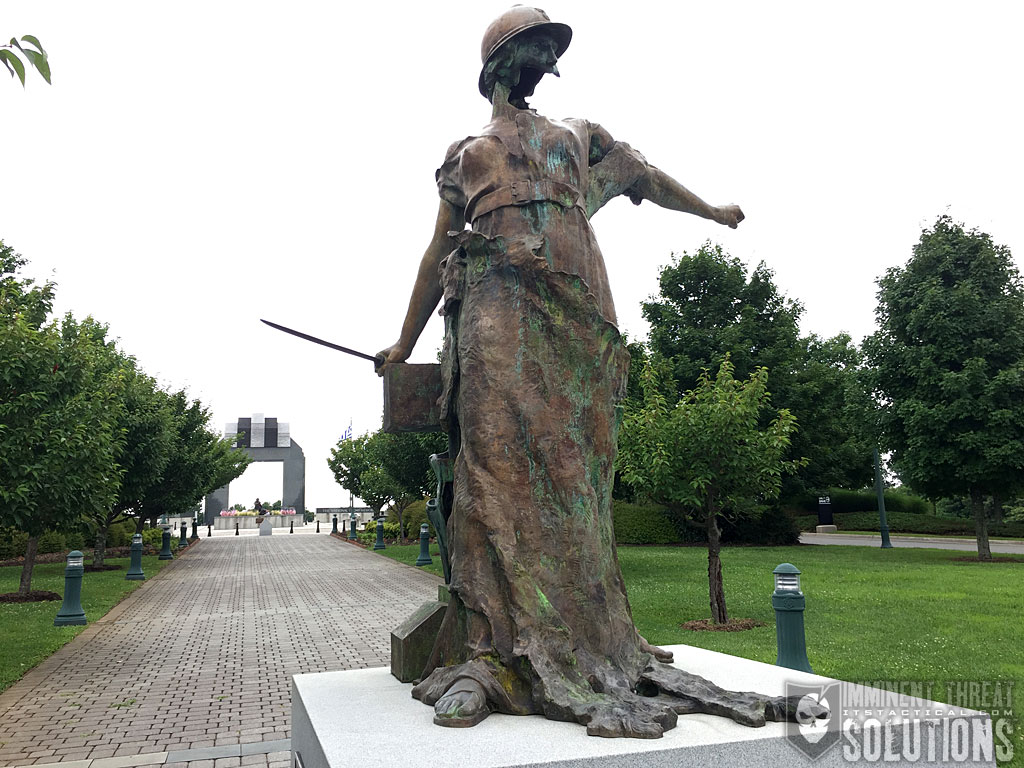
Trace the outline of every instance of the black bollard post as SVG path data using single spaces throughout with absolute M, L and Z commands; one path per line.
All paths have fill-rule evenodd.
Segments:
M 212 537 L 212 526 L 210 525 L 208 525 L 208 532 L 207 536 L 209 537 Z
M 316 524 L 316 533 L 320 533 L 320 523 L 319 519 L 317 519 Z
M 235 535 L 238 536 L 239 534 L 239 524 L 240 523 L 236 522 L 235 527 Z
M 290 528 L 289 533 L 292 534 L 294 533 L 294 520 L 290 521 Z
M 338 531 L 338 520 L 337 515 L 334 515 L 332 521 L 332 533 L 337 535 Z

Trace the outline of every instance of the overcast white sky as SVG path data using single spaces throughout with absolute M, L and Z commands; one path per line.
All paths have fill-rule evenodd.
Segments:
M 1 77 L 3 180 L 0 237 L 30 260 L 30 274 L 58 281 L 58 310 L 96 316 L 165 385 L 187 388 L 212 409 L 215 427 L 257 411 L 287 422 L 307 457 L 307 507 L 346 505 L 348 498 L 325 465 L 331 447 L 351 420 L 357 434 L 380 427 L 383 395 L 372 365 L 273 331 L 257 322 L 262 316 L 372 354 L 396 340 L 418 261 L 429 238 L 438 202 L 433 174 L 450 142 L 472 134 L 489 119 L 489 104 L 476 92 L 481 35 L 506 2 L 360 3 L 293 2 L 4 2 L 0 3 L 0 38 L 34 33 L 51 53 L 52 88 L 31 72 L 26 89 Z M 1023 5 L 1010 2 L 609 2 L 544 1 L 549 16 L 574 27 L 573 43 L 559 64 L 562 79 L 545 78 L 531 104 L 544 115 L 596 120 L 712 204 L 740 203 L 748 218 L 737 231 L 644 204 L 615 201 L 595 218 L 623 330 L 645 336 L 639 303 L 656 290 L 658 269 L 675 252 L 694 250 L 710 237 L 749 265 L 765 260 L 785 294 L 805 304 L 803 330 L 826 336 L 846 330 L 858 341 L 873 330 L 875 280 L 886 268 L 905 262 L 922 229 L 943 212 L 990 233 L 1024 264 L 1021 74 Z M 281 498 L 281 465 L 254 465 L 231 488 L 232 503 Z M 433 362 L 443 327 L 436 318 L 425 332 L 411 362 Z

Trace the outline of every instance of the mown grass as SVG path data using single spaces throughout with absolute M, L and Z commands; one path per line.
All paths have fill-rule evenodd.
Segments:
M 376 551 L 376 553 L 406 564 L 414 566 L 419 554 L 419 543 L 406 545 L 387 545 L 386 549 Z M 430 552 L 433 564 L 419 567 L 442 578 L 443 572 L 439 551 L 436 543 L 432 542 L 430 546 Z
M 805 622 L 809 661 L 817 674 L 853 681 L 907 681 L 931 683 L 934 699 L 945 700 L 946 683 L 958 681 L 1015 681 L 1018 693 L 1024 690 L 1024 563 L 1010 562 L 997 555 L 994 563 L 964 562 L 969 553 L 939 550 L 806 545 L 789 547 L 731 547 L 722 551 L 725 590 L 730 617 L 762 620 L 766 626 L 740 632 L 698 632 L 681 629 L 682 622 L 709 617 L 706 550 L 695 547 L 620 547 L 618 551 L 636 626 L 655 645 L 687 644 L 773 664 L 776 656 L 775 620 L 770 598 L 773 587 L 772 570 L 781 562 L 791 562 L 802 571 L 802 587 L 807 599 Z M 1016 706 L 1016 765 L 1024 765 L 1024 724 L 1019 720 L 1024 700 Z M 381 554 L 413 564 L 418 547 L 390 547 Z M 441 573 L 435 557 L 435 573 Z
M 52 602 L 0 604 L 0 684 L 1 692 L 19 679 L 29 670 L 78 635 L 86 626 L 54 627 L 53 622 L 62 602 Z M 87 619 L 91 623 L 102 617 L 125 596 L 145 582 L 127 581 L 125 577 L 129 562 L 128 558 L 107 558 L 108 563 L 122 565 L 121 570 L 90 573 L 83 574 L 82 603 Z M 37 564 L 33 573 L 32 586 L 34 590 L 51 591 L 63 595 L 65 563 Z M 0 594 L 17 591 L 21 570 L 20 566 L 0 567 Z M 159 561 L 156 555 L 143 557 L 143 569 L 148 578 L 154 576 L 168 561 Z

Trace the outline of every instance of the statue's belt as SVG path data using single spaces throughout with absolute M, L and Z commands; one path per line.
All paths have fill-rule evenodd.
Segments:
M 466 220 L 472 222 L 481 216 L 502 207 L 527 205 L 532 202 L 550 201 L 565 207 L 582 207 L 582 196 L 576 188 L 566 183 L 548 180 L 521 180 L 471 199 L 466 206 Z

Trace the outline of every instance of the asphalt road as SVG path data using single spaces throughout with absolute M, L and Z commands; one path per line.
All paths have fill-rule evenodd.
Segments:
M 977 552 L 977 546 L 975 540 L 938 537 L 915 537 L 890 535 L 890 540 L 894 548 L 925 548 L 955 550 L 970 552 Z M 877 548 L 881 546 L 881 537 L 872 535 L 850 535 L 838 533 L 829 534 L 801 533 L 800 542 L 806 544 L 825 545 L 868 546 Z M 1024 542 L 994 541 L 990 542 L 990 548 L 993 553 L 1024 555 Z

